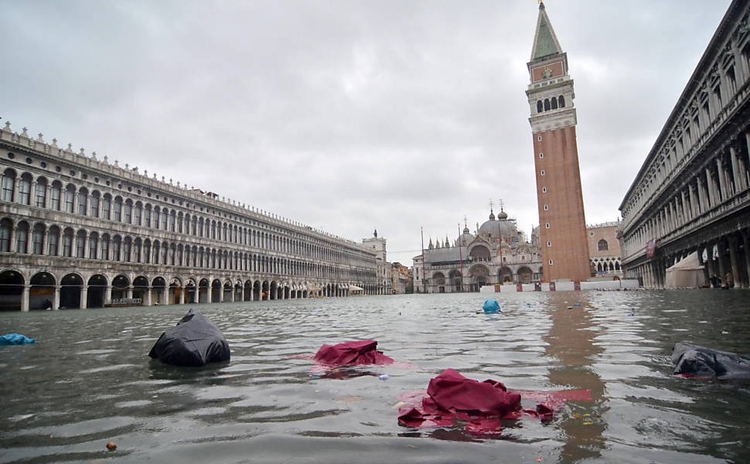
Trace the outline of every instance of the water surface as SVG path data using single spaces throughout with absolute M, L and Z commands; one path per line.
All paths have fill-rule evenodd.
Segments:
M 16 332 L 38 339 L 36 345 L 0 347 L 0 462 L 35 463 L 53 462 L 370 463 L 456 463 L 463 462 L 540 463 L 750 463 L 750 383 L 695 381 L 672 377 L 671 349 L 676 341 L 688 341 L 722 350 L 750 354 L 750 324 L 746 291 L 683 290 L 677 291 L 576 292 L 492 294 L 504 306 L 502 315 L 477 314 L 488 295 L 470 294 L 381 296 L 154 307 L 116 308 L 0 314 L 0 334 Z M 568 402 L 547 425 L 530 418 L 509 425 L 498 439 L 468 435 L 462 428 L 410 429 L 397 425 L 397 413 L 401 394 L 424 391 L 430 379 L 448 367 L 470 378 L 499 380 L 514 390 L 549 391 L 583 389 L 591 391 L 592 401 Z M 173 325 L 190 309 L 199 310 L 217 324 L 228 339 L 233 356 L 230 363 L 190 369 L 162 365 L 146 356 L 161 333 Z M 322 376 L 304 356 L 313 354 L 321 344 L 374 338 L 387 356 L 415 365 L 359 368 L 330 377 Z M 105 449 L 108 441 L 118 444 L 116 452 Z

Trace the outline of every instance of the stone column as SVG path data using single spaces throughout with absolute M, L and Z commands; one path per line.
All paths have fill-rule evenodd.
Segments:
M 59 283 L 54 287 L 53 308 L 54 309 L 59 309 L 60 307 L 60 293 L 61 289 Z
M 152 297 L 151 292 L 152 294 L 152 288 L 151 286 L 147 286 L 144 292 L 143 297 L 143 305 L 147 306 L 151 306 L 152 302 Z
M 106 287 L 105 292 L 104 305 L 108 304 L 112 302 L 112 286 L 113 285 L 109 284 Z
M 81 293 L 81 299 L 80 308 L 82 309 L 86 309 L 88 301 L 87 302 L 88 294 L 88 286 L 85 282 L 82 286 Z
M 30 287 L 28 283 L 23 285 L 22 293 L 21 298 L 21 312 L 28 312 L 30 308 Z
M 725 174 L 725 170 L 723 166 L 723 162 L 721 156 L 716 159 L 716 165 L 718 181 L 718 186 L 720 194 L 721 202 L 726 201 L 729 196 L 728 191 L 726 184 Z
M 742 283 L 739 271 L 738 261 L 737 257 L 738 245 L 736 236 L 730 235 L 728 238 L 730 265 L 730 272 L 732 276 L 732 280 L 735 288 L 742 288 Z

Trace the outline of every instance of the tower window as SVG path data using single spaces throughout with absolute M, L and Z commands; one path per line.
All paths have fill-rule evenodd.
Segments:
M 558 99 L 558 103 L 560 108 L 564 108 L 565 106 L 565 99 L 563 95 L 560 95 Z
M 542 159 L 544 158 L 544 153 L 542 152 L 539 153 L 539 158 Z
M 542 137 L 540 134 L 537 138 L 538 142 L 541 142 L 542 141 Z
M 540 175 L 543 176 L 547 173 L 545 171 L 543 168 L 540 172 Z
M 546 223 L 545 226 L 546 229 L 550 229 L 550 223 Z
M 549 111 L 550 109 L 550 101 L 549 99 L 545 99 L 544 102 L 544 111 Z
M 543 207 L 544 211 L 548 211 L 549 210 L 549 206 L 545 204 Z
M 543 111 L 543 104 L 541 100 L 538 100 L 537 103 L 536 108 L 537 106 L 537 112 L 540 113 Z
M 552 246 L 552 242 L 551 241 L 547 241 L 547 247 L 551 247 Z
M 542 193 L 547 193 L 547 188 L 548 187 L 544 186 L 542 188 Z
M 548 262 L 548 263 L 551 267 L 553 264 L 553 260 L 550 259 Z
M 556 97 L 552 97 L 551 102 L 551 109 L 557 109 L 558 106 L 557 99 Z

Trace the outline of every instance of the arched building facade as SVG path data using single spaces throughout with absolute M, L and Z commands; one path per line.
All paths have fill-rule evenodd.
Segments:
M 750 287 L 750 259 L 747 251 L 750 245 L 750 87 L 750 4 L 747 0 L 734 0 L 730 6 L 619 208 L 622 213 L 621 235 L 623 265 L 626 277 L 640 279 L 645 287 L 664 287 L 667 269 L 681 259 L 696 252 L 704 268 L 707 282 L 711 276 L 730 282 L 736 287 Z
M 362 288 L 365 293 L 374 293 L 377 286 L 375 253 L 359 244 L 200 190 L 164 180 L 102 159 L 66 149 L 45 142 L 41 134 L 35 140 L 24 131 L 15 134 L 8 121 L 0 131 L 0 310 L 20 310 L 56 308 L 84 308 L 135 304 L 152 305 L 348 296 L 349 284 Z

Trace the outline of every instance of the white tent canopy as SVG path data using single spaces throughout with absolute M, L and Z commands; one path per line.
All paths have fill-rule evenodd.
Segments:
M 694 252 L 666 270 L 665 288 L 699 288 L 705 286 L 705 281 L 704 266 L 700 264 L 699 258 L 697 252 Z
M 350 292 L 364 291 L 363 290 L 363 288 L 352 284 L 348 284 L 350 285 L 348 287 Z

